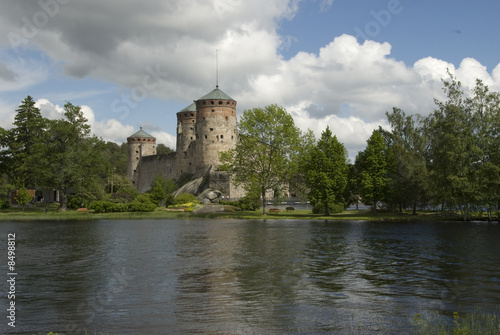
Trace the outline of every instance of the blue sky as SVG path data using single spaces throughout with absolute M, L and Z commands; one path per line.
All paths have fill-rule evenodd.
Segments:
M 312 129 L 318 137 L 327 124 L 348 149 L 351 159 L 362 149 L 373 129 L 387 125 L 384 113 L 396 105 L 409 113 L 429 114 L 433 109 L 433 98 L 442 98 L 441 81 L 449 68 L 466 87 L 472 87 L 476 78 L 481 78 L 494 90 L 500 90 L 500 24 L 497 18 L 500 8 L 499 1 L 427 0 L 301 0 L 209 0 L 181 0 L 139 2 L 131 0 L 86 1 L 70 0 L 15 1 L 1 0 L 0 33 L 0 126 L 10 129 L 17 105 L 29 94 L 34 97 L 46 117 L 59 117 L 65 101 L 81 105 L 96 135 L 120 143 L 142 126 L 161 142 L 175 149 L 176 113 L 215 87 L 215 50 L 219 50 L 219 83 L 221 89 L 238 101 L 238 112 L 275 103 L 284 106 L 303 130 Z

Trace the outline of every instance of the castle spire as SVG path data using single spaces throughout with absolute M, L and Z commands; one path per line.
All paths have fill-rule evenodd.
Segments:
M 218 79 L 218 51 L 216 48 L 216 88 L 220 87 L 219 86 Z

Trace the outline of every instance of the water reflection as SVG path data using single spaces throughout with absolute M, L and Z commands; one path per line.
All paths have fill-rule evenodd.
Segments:
M 20 275 L 16 303 L 19 308 L 17 333 L 52 331 L 71 333 L 82 331 L 128 334 L 143 333 L 314 333 L 318 332 L 357 333 L 375 332 L 396 333 L 408 330 L 408 320 L 417 313 L 434 313 L 436 309 L 447 311 L 470 310 L 479 307 L 486 311 L 494 309 L 500 302 L 500 273 L 499 226 L 494 224 L 454 223 L 400 223 L 299 221 L 189 220 L 145 220 L 141 221 L 126 221 L 2 223 L 2 233 L 15 232 L 18 237 L 18 267 Z M 7 299 L 3 299 L 1 308 L 6 308 Z M 2 245 L 1 253 L 6 253 L 6 246 Z M 6 263 L 2 268 L 6 274 Z

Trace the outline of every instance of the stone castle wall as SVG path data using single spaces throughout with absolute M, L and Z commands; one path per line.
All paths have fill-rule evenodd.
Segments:
M 151 188 L 151 184 L 154 179 L 157 175 L 174 180 L 178 178 L 177 174 L 176 165 L 176 153 L 171 153 L 167 155 L 154 155 L 150 156 L 142 157 L 140 164 L 138 168 L 138 174 L 136 182 L 134 185 L 140 192 L 146 192 Z

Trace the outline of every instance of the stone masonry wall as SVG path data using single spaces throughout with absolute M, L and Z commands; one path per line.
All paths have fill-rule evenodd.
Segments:
M 154 180 L 155 176 L 159 175 L 165 178 L 174 179 L 174 180 L 178 178 L 177 174 L 176 165 L 176 153 L 171 153 L 167 155 L 159 155 L 149 156 L 143 157 L 138 168 L 138 173 L 139 177 L 134 186 L 141 192 L 145 192 L 149 190 L 152 182 Z

